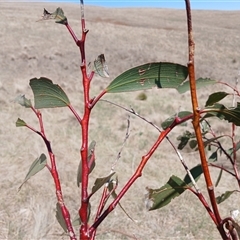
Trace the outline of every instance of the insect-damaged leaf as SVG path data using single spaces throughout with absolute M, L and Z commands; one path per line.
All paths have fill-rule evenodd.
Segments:
M 61 8 L 57 8 L 55 11 L 55 12 L 52 13 L 48 12 L 44 7 L 44 10 L 43 15 L 41 20 L 38 21 L 44 20 L 48 20 L 53 19 L 57 20 L 54 22 L 62 24 L 67 24 L 67 19 L 64 15 L 64 13 L 62 9 Z
M 94 186 L 92 188 L 92 193 L 90 194 L 93 194 L 101 188 L 105 183 L 110 182 L 108 181 L 112 178 L 111 177 L 116 173 L 114 172 L 112 173 L 106 177 L 101 178 L 97 178 L 95 181 Z
M 228 95 L 229 95 L 229 93 L 223 92 L 216 92 L 212 94 L 211 94 L 208 99 L 205 105 L 206 106 L 211 106 L 215 103 L 218 102 L 224 98 Z
M 186 189 L 187 184 L 179 178 L 178 177 L 173 175 L 166 184 L 162 187 L 158 189 L 147 189 L 148 191 L 147 198 L 148 206 L 148 210 L 155 210 L 163 207 L 170 203 L 172 199 L 173 199 L 183 193 Z
M 108 68 L 107 64 L 106 63 L 104 54 L 100 54 L 96 60 L 94 62 L 94 72 L 98 73 L 98 75 L 104 78 L 108 78 L 109 77 Z
M 206 107 L 203 111 L 208 113 L 203 117 L 205 118 L 215 116 L 222 120 L 223 119 L 235 124 L 235 125 L 240 126 L 240 103 L 238 102 L 236 108 L 232 107 L 228 108 L 221 104 L 217 103 L 216 103 L 212 106 Z
M 25 95 L 20 95 L 16 97 L 14 101 L 20 104 L 20 105 L 25 107 L 28 108 L 32 107 L 31 100 L 26 98 Z
M 20 186 L 18 190 L 20 190 L 22 186 L 26 181 L 30 179 L 30 177 L 31 177 L 40 171 L 45 167 L 47 162 L 46 157 L 46 155 L 45 154 L 41 154 L 41 156 L 34 161 L 30 167 L 30 168 L 24 180 L 24 181 Z
M 91 173 L 95 166 L 95 158 L 94 154 L 96 143 L 97 142 L 93 140 L 90 145 L 88 149 L 88 164 L 90 165 L 89 168 L 89 174 Z M 77 175 L 77 186 L 79 187 L 82 180 L 82 159 L 79 163 Z
M 114 79 L 106 89 L 106 92 L 113 93 L 135 91 L 153 88 L 153 87 L 164 88 L 176 88 L 187 78 L 188 74 L 188 67 L 178 64 L 166 62 L 152 62 L 132 68 L 124 72 Z
M 236 190 L 232 190 L 234 191 L 227 191 L 223 194 L 220 196 L 216 197 L 216 201 L 219 205 L 221 203 L 230 197 Z
M 18 118 L 16 122 L 16 127 L 22 127 L 28 125 L 24 122 L 26 121 L 21 120 L 23 119 Z
M 49 79 L 42 77 L 38 79 L 34 78 L 30 80 L 30 87 L 31 87 L 34 94 L 35 108 L 37 109 L 44 108 L 48 108 L 63 107 L 67 106 L 71 103 L 70 102 L 67 96 L 60 86 L 56 84 L 52 84 L 54 83 Z
M 57 203 L 56 206 L 56 218 L 60 225 L 66 233 L 68 232 L 67 229 L 66 223 L 62 214 L 61 207 L 59 203 Z

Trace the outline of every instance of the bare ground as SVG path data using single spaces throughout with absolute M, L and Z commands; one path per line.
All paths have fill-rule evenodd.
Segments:
M 41 17 L 44 6 L 51 12 L 61 5 L 77 35 L 80 33 L 80 10 L 78 5 L 40 3 L 5 3 L 0 0 L 0 110 L 1 114 L 0 131 L 1 190 L 0 211 L 0 239 L 68 239 L 54 217 L 56 200 L 52 180 L 47 170 L 41 172 L 26 183 L 20 192 L 16 192 L 33 160 L 46 150 L 41 139 L 26 129 L 14 127 L 18 116 L 37 128 L 37 122 L 32 112 L 17 105 L 13 100 L 18 94 L 25 94 L 29 98 L 33 98 L 29 85 L 29 78 L 45 76 L 62 86 L 68 95 L 73 105 L 82 113 L 82 93 L 79 52 L 64 26 L 50 22 L 35 22 Z M 128 68 L 151 61 L 166 61 L 187 64 L 187 41 L 185 12 L 181 10 L 151 9 L 113 9 L 85 6 L 85 14 L 89 31 L 86 44 L 87 56 L 88 61 L 93 61 L 100 53 L 104 53 L 107 60 L 111 79 L 94 78 L 91 91 L 92 97 L 109 84 L 113 78 Z M 187 192 L 163 209 L 152 212 L 147 211 L 144 204 L 145 187 L 156 188 L 162 186 L 173 173 L 181 177 L 186 174 L 168 143 L 164 142 L 148 164 L 142 176 L 134 185 L 120 203 L 135 221 L 131 221 L 118 207 L 99 228 L 97 239 L 172 239 L 219 239 L 218 233 L 204 209 L 193 195 Z M 208 77 L 234 84 L 239 73 L 240 26 L 239 21 L 239 12 L 203 11 L 193 11 L 194 36 L 196 43 L 196 65 L 197 77 Z M 43 110 L 46 131 L 56 155 L 66 203 L 74 219 L 79 206 L 79 190 L 76 186 L 76 171 L 79 160 L 80 132 L 79 126 L 67 109 Z M 94 110 L 91 122 L 90 138 L 97 141 L 96 153 L 97 165 L 91 176 L 91 186 L 95 178 L 104 176 L 108 174 L 125 137 L 127 117 L 127 113 L 104 102 L 100 102 Z M 179 96 L 175 90 L 158 90 L 154 89 L 145 92 L 147 96 L 147 101 L 136 100 L 139 93 L 107 95 L 104 98 L 134 109 L 158 125 L 170 115 L 182 110 L 191 110 L 189 92 Z M 131 135 L 116 169 L 119 180 L 119 190 L 135 170 L 142 156 L 152 145 L 158 134 L 153 128 L 135 117 L 131 116 Z M 238 208 L 239 204 L 238 196 L 236 192 L 229 200 L 220 205 L 222 216 L 228 216 L 230 210 Z M 227 190 L 233 190 L 236 186 L 230 177 L 224 173 L 224 180 L 216 190 L 217 195 Z M 231 90 L 216 86 L 213 88 L 207 88 L 199 90 L 200 106 L 204 105 L 208 93 L 217 89 Z M 196 154 L 184 151 L 183 155 L 189 166 L 195 166 L 199 161 Z M 230 126 L 218 123 L 217 127 L 219 132 L 229 132 Z M 169 136 L 177 145 L 176 136 L 185 128 L 181 127 Z M 92 221 L 97 205 L 99 195 L 92 200 Z M 214 181 L 216 180 L 218 171 L 213 172 Z M 204 184 L 202 178 L 199 183 L 203 190 Z

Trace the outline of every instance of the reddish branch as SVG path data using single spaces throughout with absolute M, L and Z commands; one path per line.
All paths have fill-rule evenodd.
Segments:
M 44 126 L 43 124 L 42 115 L 40 111 L 35 109 L 36 108 L 31 107 L 31 108 L 36 115 L 38 119 L 40 127 L 40 131 L 38 131 L 27 125 L 25 126 L 27 127 L 36 133 L 41 136 L 44 141 L 48 151 L 51 163 L 51 166 L 47 165 L 47 167 L 51 174 L 53 178 L 55 184 L 56 194 L 57 200 L 60 207 L 63 218 L 64 218 L 67 229 L 69 235 L 71 240 L 77 240 L 73 229 L 69 212 L 66 206 L 65 205 L 61 188 L 61 184 L 59 178 L 58 172 L 56 166 L 56 162 L 54 153 L 52 151 L 51 145 L 45 134 Z
M 187 16 L 188 32 L 189 57 L 188 67 L 190 86 L 191 98 L 192 102 L 193 114 L 193 125 L 195 132 L 197 140 L 199 153 L 202 167 L 208 192 L 213 211 L 215 215 L 215 223 L 223 239 L 229 239 L 225 232 L 219 212 L 215 197 L 214 188 L 212 182 L 208 164 L 205 153 L 203 140 L 199 122 L 200 118 L 200 114 L 197 97 L 196 86 L 195 72 L 194 59 L 194 52 L 195 44 L 193 40 L 192 22 L 191 13 L 190 2 L 189 0 L 185 0 Z

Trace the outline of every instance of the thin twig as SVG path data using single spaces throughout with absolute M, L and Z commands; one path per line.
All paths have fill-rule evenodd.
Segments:
M 114 169 L 118 161 L 121 157 L 121 154 L 126 143 L 128 138 L 129 138 L 130 134 L 130 115 L 128 115 L 127 124 L 126 132 L 124 140 L 122 145 L 117 155 L 116 159 L 113 164 L 111 168 L 111 173 L 114 172 Z

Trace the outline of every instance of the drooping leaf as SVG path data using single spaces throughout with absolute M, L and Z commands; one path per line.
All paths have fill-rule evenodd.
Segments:
M 23 119 L 18 118 L 16 122 L 16 127 L 22 127 L 28 125 L 24 122 L 26 121 L 21 120 Z
M 186 189 L 187 184 L 179 178 L 178 177 L 173 175 L 165 185 L 159 189 L 147 189 L 148 191 L 147 202 L 150 203 L 146 205 L 148 205 L 148 210 L 153 210 L 161 208 L 165 206 L 171 202 L 171 200 L 178 196 L 182 194 Z
M 217 161 L 218 157 L 218 155 L 217 151 L 216 151 L 212 153 L 208 159 L 208 162 L 211 162 L 209 163 Z
M 216 92 L 212 94 L 211 94 L 208 99 L 205 105 L 205 107 L 210 106 L 214 105 L 213 104 L 218 102 L 224 98 L 228 95 L 229 95 L 229 93 L 223 92 Z
M 16 97 L 14 101 L 20 104 L 20 105 L 25 107 L 28 108 L 32 107 L 31 100 L 26 98 L 25 95 L 20 95 Z
M 202 173 L 203 173 L 202 167 L 200 164 L 196 166 L 191 169 L 190 172 L 196 183 L 198 181 Z M 192 186 L 193 185 L 191 180 L 188 174 L 186 174 L 183 180 L 184 180 L 184 182 L 190 186 Z
M 63 107 L 67 106 L 71 103 L 70 102 L 67 96 L 60 86 L 56 84 L 54 84 L 51 80 L 44 77 L 42 77 L 38 79 L 34 78 L 30 80 L 30 85 L 34 94 L 35 108 L 39 109 L 42 108 L 48 108 Z
M 88 149 L 88 163 L 90 164 L 89 169 L 89 174 L 91 173 L 95 166 L 95 160 L 94 154 L 96 143 L 97 142 L 93 140 L 90 144 L 89 148 Z M 77 186 L 79 187 L 82 180 L 82 159 L 79 163 L 78 169 L 77 172 Z M 94 159 L 92 159 L 93 157 Z
M 209 106 L 204 109 L 205 110 L 203 111 L 208 113 L 203 117 L 205 118 L 215 116 L 222 120 L 223 119 L 235 124 L 235 125 L 240 126 L 240 103 L 238 102 L 236 108 L 232 107 L 228 108 L 221 104 L 217 103 L 216 102 L 213 106 Z
M 108 181 L 112 178 L 111 177 L 116 173 L 114 172 L 112 173 L 106 177 L 101 178 L 97 178 L 95 181 L 94 186 L 92 188 L 92 193 L 90 194 L 93 194 L 101 188 L 105 183 L 110 182 Z
M 65 232 L 67 233 L 68 232 L 67 228 L 66 223 L 62 214 L 61 207 L 59 203 L 57 203 L 56 206 L 56 218 L 60 225 L 64 231 Z
M 128 70 L 121 74 L 112 81 L 106 89 L 106 92 L 110 93 L 114 93 L 135 91 L 147 89 L 150 89 L 154 87 L 163 88 L 176 88 L 186 79 L 188 75 L 188 71 L 187 67 L 182 65 L 173 63 L 165 62 L 152 62 L 135 67 Z
M 233 154 L 234 149 L 236 151 L 238 151 L 240 148 L 240 140 L 236 145 L 235 149 L 231 148 L 227 150 L 227 152 L 231 157 Z
M 218 205 L 219 204 L 221 203 L 230 197 L 236 190 L 232 190 L 234 191 L 227 191 L 223 194 L 220 196 L 216 197 L 216 201 Z
M 176 117 L 183 118 L 188 116 L 192 114 L 192 112 L 186 111 L 183 111 L 179 112 L 168 118 L 163 122 L 162 122 L 161 126 L 163 129 L 167 129 L 168 127 L 172 125 Z
M 215 187 L 217 187 L 221 179 L 222 175 L 223 169 L 221 169 L 219 175 L 215 184 Z
M 45 167 L 47 162 L 46 157 L 46 155 L 45 154 L 41 154 L 41 156 L 34 161 L 30 167 L 28 172 L 23 182 L 20 186 L 18 190 L 20 190 L 24 183 L 27 181 L 34 175 L 40 171 Z
M 106 63 L 104 54 L 100 54 L 96 60 L 94 62 L 94 71 L 100 76 L 104 78 L 108 78 L 109 77 L 108 68 L 107 64 Z
M 204 140 L 204 147 L 206 147 L 212 143 L 213 142 L 214 142 L 219 139 L 225 137 L 223 136 L 219 136 L 217 137 L 211 138 L 206 140 L 205 142 Z
M 80 226 L 81 224 L 81 220 L 79 214 L 77 214 L 73 220 L 72 223 L 73 226 Z M 88 222 L 91 214 L 91 205 L 92 204 L 88 203 L 87 214 L 87 216 Z
M 178 149 L 182 150 L 187 144 L 190 139 L 191 138 L 195 136 L 195 135 L 190 132 L 188 130 L 186 131 L 181 135 L 177 137 L 177 140 L 180 141 L 179 146 L 178 144 Z
M 200 78 L 196 80 L 196 88 L 199 89 L 202 87 L 203 87 L 217 83 L 217 81 L 207 78 Z M 190 87 L 189 80 L 185 81 L 177 88 L 177 90 L 180 94 L 184 93 L 189 90 L 190 90 Z
M 114 186 L 113 181 L 110 181 L 108 185 L 108 189 L 110 193 L 111 191 L 111 196 L 115 199 L 117 198 L 117 194 L 114 188 Z M 133 219 L 126 211 L 122 206 L 119 201 L 118 204 L 119 206 L 126 215 L 127 217 L 133 221 L 134 221 Z M 116 182 L 116 186 L 118 183 L 118 179 L 116 175 L 116 180 L 115 180 Z
M 64 13 L 62 9 L 61 8 L 57 8 L 55 11 L 55 12 L 52 13 L 48 12 L 44 7 L 44 10 L 43 15 L 41 20 L 48 20 L 53 19 L 57 20 L 54 22 L 66 25 L 67 23 L 67 19 L 64 15 Z

